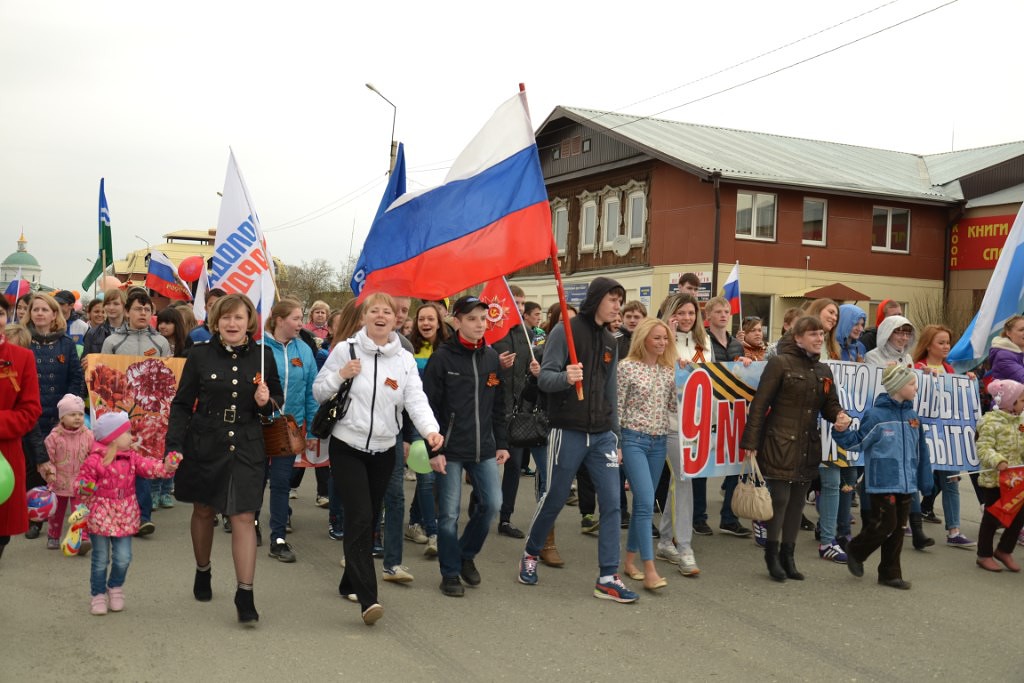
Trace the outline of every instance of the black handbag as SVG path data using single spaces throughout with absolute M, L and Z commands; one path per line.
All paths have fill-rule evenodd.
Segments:
M 528 410 L 523 407 L 523 397 L 521 392 L 514 402 L 512 412 L 507 424 L 507 437 L 509 445 L 515 447 L 531 447 L 542 446 L 547 443 L 549 428 L 547 416 L 543 410 L 534 402 L 533 408 Z
M 319 439 L 326 439 L 330 437 L 336 422 L 344 417 L 349 406 L 349 394 L 354 377 L 344 380 L 337 393 L 322 403 L 312 421 L 309 432 Z M 349 343 L 350 357 L 354 360 L 356 356 L 353 344 Z

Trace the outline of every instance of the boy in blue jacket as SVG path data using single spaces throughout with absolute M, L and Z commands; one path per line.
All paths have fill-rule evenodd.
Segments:
M 873 407 L 866 411 L 859 427 L 848 431 L 833 427 L 833 437 L 838 444 L 849 451 L 861 452 L 865 467 L 865 489 L 870 497 L 870 510 L 863 529 L 847 546 L 847 567 L 854 576 L 861 577 L 864 572 L 863 563 L 876 549 L 881 548 L 881 558 L 878 570 L 878 584 L 904 590 L 911 589 L 911 583 L 902 579 L 900 556 L 913 493 L 919 490 L 927 494 L 932 490 L 933 480 L 928 451 L 919 417 L 912 405 L 917 393 L 917 378 L 913 371 L 903 366 L 891 365 L 883 372 L 882 383 L 886 393 L 877 396 Z

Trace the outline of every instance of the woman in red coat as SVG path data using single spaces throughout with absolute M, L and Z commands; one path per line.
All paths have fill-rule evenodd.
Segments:
M 7 342 L 5 337 L 0 333 L 0 451 L 10 464 L 15 476 L 14 490 L 6 502 L 0 505 L 0 557 L 12 535 L 24 533 L 28 528 L 28 521 L 25 482 L 25 459 L 22 447 L 22 438 L 31 431 L 41 414 L 38 378 L 34 354 L 29 350 Z M 0 320 L 6 325 L 6 299 L 0 309 Z

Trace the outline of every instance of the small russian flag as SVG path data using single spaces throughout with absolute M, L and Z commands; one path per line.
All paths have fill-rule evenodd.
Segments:
M 5 291 L 4 295 L 8 302 L 13 306 L 19 298 L 30 292 L 30 285 L 29 281 L 22 279 L 22 272 L 20 266 L 15 278 L 10 282 Z
M 737 261 L 733 267 L 723 287 L 723 296 L 730 301 L 731 314 L 736 315 L 741 314 L 740 290 L 739 275 L 739 261 Z
M 191 301 L 192 297 L 189 288 L 180 279 L 172 263 L 167 256 L 160 251 L 153 249 L 150 253 L 149 267 L 146 279 L 146 287 L 158 293 L 171 299 L 186 301 Z

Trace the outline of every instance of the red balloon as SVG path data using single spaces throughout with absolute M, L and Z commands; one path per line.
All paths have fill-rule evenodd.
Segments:
M 181 261 L 178 267 L 178 275 L 186 282 L 194 282 L 201 276 L 206 265 L 203 257 L 197 255 L 188 257 Z

